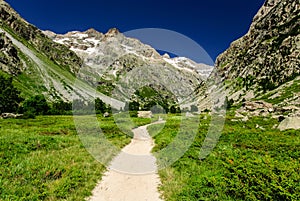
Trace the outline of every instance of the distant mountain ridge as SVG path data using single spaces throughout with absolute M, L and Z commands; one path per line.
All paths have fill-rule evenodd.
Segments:
M 182 80 L 181 86 L 171 85 L 172 90 L 176 89 L 183 93 L 188 89 L 192 90 L 199 87 L 211 71 L 212 67 L 196 63 L 186 58 L 181 58 L 171 59 L 166 56 L 161 56 L 151 47 L 142 43 L 136 39 L 126 37 L 115 28 L 110 29 L 105 35 L 93 29 L 90 29 L 83 33 L 77 31 L 71 32 L 64 35 L 58 35 L 49 31 L 42 31 L 27 22 L 3 0 L 0 0 L 0 47 L 2 51 L 0 58 L 0 70 L 13 76 L 15 85 L 22 91 L 22 97 L 29 97 L 36 94 L 44 94 L 49 101 L 61 99 L 66 101 L 70 101 L 75 98 L 90 100 L 95 96 L 100 98 L 109 104 L 113 103 L 116 107 L 120 106 L 117 100 L 114 101 L 108 96 L 114 88 L 118 80 L 131 70 L 140 66 L 155 66 L 157 72 L 164 71 L 169 73 L 173 78 Z M 74 81 L 79 77 L 79 86 L 75 86 Z M 154 80 L 158 78 L 153 77 Z
M 204 64 L 199 64 L 187 58 L 183 57 L 170 58 L 167 54 L 162 56 L 154 49 L 148 45 L 143 44 L 139 40 L 132 38 L 125 37 L 118 29 L 114 28 L 110 29 L 107 33 L 104 34 L 95 30 L 92 28 L 88 30 L 83 32 L 75 31 L 69 32 L 65 34 L 56 34 L 51 31 L 44 31 L 43 33 L 49 37 L 55 42 L 66 45 L 68 47 L 77 54 L 77 55 L 85 60 L 87 65 L 100 67 L 98 61 L 102 59 L 105 54 L 113 54 L 117 51 L 123 54 L 133 54 L 145 60 L 151 61 L 156 60 L 164 61 L 177 68 L 183 70 L 190 71 L 194 71 L 198 72 L 201 76 L 205 77 L 209 76 L 213 68 L 211 66 Z M 107 47 L 114 49 L 114 52 L 109 52 Z M 113 48 L 110 43 L 111 43 L 115 46 Z

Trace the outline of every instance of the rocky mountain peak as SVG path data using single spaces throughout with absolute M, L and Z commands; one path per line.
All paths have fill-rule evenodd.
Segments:
M 90 37 L 100 38 L 104 35 L 102 33 L 98 31 L 93 28 L 91 28 L 82 33 L 89 35 L 87 36 Z
M 261 19 L 269 13 L 271 9 L 272 10 L 280 1 L 281 0 L 266 0 L 264 4 L 259 10 L 253 19 L 253 21 L 252 25 L 259 21 Z
M 113 37 L 121 33 L 120 32 L 117 28 L 112 28 L 108 30 L 108 32 L 104 35 L 107 37 Z

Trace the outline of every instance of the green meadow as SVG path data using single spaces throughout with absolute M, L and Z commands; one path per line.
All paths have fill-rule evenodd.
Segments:
M 197 135 L 189 149 L 180 159 L 170 166 L 159 171 L 162 184 L 159 189 L 165 200 L 171 201 L 184 200 L 188 201 L 215 200 L 300 200 L 300 131 L 290 130 L 281 132 L 273 126 L 279 122 L 275 119 L 259 117 L 252 117 L 247 123 L 234 119 L 232 113 L 228 112 L 223 132 L 214 150 L 205 159 L 199 160 L 200 151 L 210 123 L 210 117 L 206 114 L 201 114 Z M 15 200 L 83 200 L 88 197 L 106 169 L 103 165 L 90 155 L 83 145 L 76 132 L 72 116 L 38 116 L 34 119 L 0 119 L 0 201 Z M 180 127 L 181 119 L 180 115 L 171 114 L 167 116 L 165 126 L 157 125 L 152 125 L 147 128 L 155 141 L 153 152 L 158 152 L 168 146 L 176 136 Z M 121 148 L 130 142 L 131 137 L 120 131 L 113 117 L 106 118 L 98 117 L 99 124 L 106 138 L 114 145 Z M 132 126 L 136 127 L 150 123 L 150 119 L 132 118 L 134 124 L 130 125 L 124 124 L 125 129 L 130 130 Z M 188 125 L 183 129 L 188 131 Z
M 23 200 L 33 201 L 36 200 L 76 200 L 81 201 L 88 197 L 102 175 L 106 168 L 97 161 L 88 153 L 77 135 L 72 116 L 39 116 L 34 119 L 0 119 L 0 201 Z M 100 126 L 106 137 L 111 143 L 120 148 L 121 148 L 130 142 L 130 137 L 119 130 L 112 117 L 108 118 L 99 117 Z M 138 125 L 150 123 L 149 119 L 140 119 L 134 118 L 134 122 Z
M 218 143 L 209 156 L 201 160 L 199 158 L 200 151 L 210 123 L 210 118 L 205 115 L 200 115 L 200 123 L 197 136 L 187 152 L 177 161 L 169 167 L 158 171 L 162 182 L 160 189 L 165 199 L 169 201 L 176 201 L 223 200 L 292 200 L 296 201 L 300 199 L 300 130 L 288 130 L 282 132 L 272 126 L 279 123 L 276 119 L 258 117 L 253 117 L 247 122 L 233 120 L 233 113 L 227 115 L 224 129 Z M 156 134 L 154 138 L 156 145 L 152 152 L 158 152 L 167 146 L 174 138 L 180 127 L 180 117 L 176 116 L 169 116 L 168 120 L 164 128 L 157 134 L 157 130 L 162 128 L 158 125 L 153 125 L 148 127 L 149 134 Z

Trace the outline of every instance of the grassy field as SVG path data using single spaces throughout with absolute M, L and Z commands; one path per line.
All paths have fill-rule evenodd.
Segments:
M 35 119 L 26 120 L 18 119 L 4 120 L 0 119 L 0 201 L 17 200 L 26 200 L 30 201 L 39 200 L 82 200 L 89 195 L 104 171 L 105 167 L 95 160 L 85 149 L 76 133 L 72 116 L 40 116 Z M 122 133 L 118 128 L 112 118 L 98 118 L 102 122 L 100 125 L 107 138 L 115 145 L 121 148 L 130 142 L 130 137 Z M 151 122 L 147 119 L 140 119 L 134 118 L 135 125 L 142 125 Z
M 202 115 L 197 136 L 192 145 L 182 158 L 181 158 L 170 167 L 159 171 L 162 182 L 160 189 L 166 200 L 171 201 L 184 200 L 188 201 L 213 200 L 300 200 L 300 131 L 290 130 L 282 132 L 272 127 L 279 122 L 274 119 L 256 117 L 251 119 L 246 123 L 239 121 L 231 121 L 233 117 L 229 114 L 227 118 L 224 130 L 217 146 L 207 158 L 199 161 L 199 153 L 211 119 Z M 105 167 L 95 160 L 85 149 L 76 133 L 72 116 L 40 116 L 35 119 L 27 120 L 16 119 L 8 120 L 0 120 L 0 201 L 17 200 L 83 200 L 88 197 L 105 170 Z M 169 115 L 165 127 L 159 132 L 161 125 L 153 125 L 148 128 L 149 132 L 154 135 L 156 145 L 153 151 L 156 152 L 166 147 L 175 137 L 180 126 L 180 116 Z M 121 148 L 130 142 L 130 137 L 120 132 L 112 117 L 108 118 L 99 117 L 100 125 L 108 140 L 116 146 Z M 150 123 L 150 119 L 143 119 L 133 118 L 133 122 L 138 126 Z
M 272 127 L 279 122 L 275 119 L 263 118 L 259 117 L 251 118 L 247 123 L 239 121 L 232 121 L 232 115 L 228 114 L 222 135 L 216 147 L 208 157 L 199 161 L 199 153 L 210 122 L 202 114 L 198 134 L 193 144 L 181 159 L 176 162 L 170 167 L 159 171 L 162 182 L 160 189 L 166 201 L 173 201 L 226 200 L 300 200 L 300 131 L 290 130 L 282 132 Z M 162 149 L 172 141 L 179 127 L 180 118 L 175 116 L 169 116 L 167 123 L 161 132 L 154 137 L 156 145 L 153 151 L 156 152 Z M 155 133 L 159 129 L 159 125 L 153 125 L 147 128 L 151 134 Z

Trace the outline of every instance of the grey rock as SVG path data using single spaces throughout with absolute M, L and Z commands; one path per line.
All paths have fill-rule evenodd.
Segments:
M 1 116 L 3 119 L 14 119 L 19 118 L 23 116 L 22 114 L 7 113 L 2 113 Z
M 289 129 L 296 129 L 294 130 L 300 129 L 300 117 L 288 117 L 286 118 L 279 124 L 278 129 L 281 131 Z
M 109 117 L 111 115 L 107 112 L 106 111 L 103 115 L 103 117 Z

